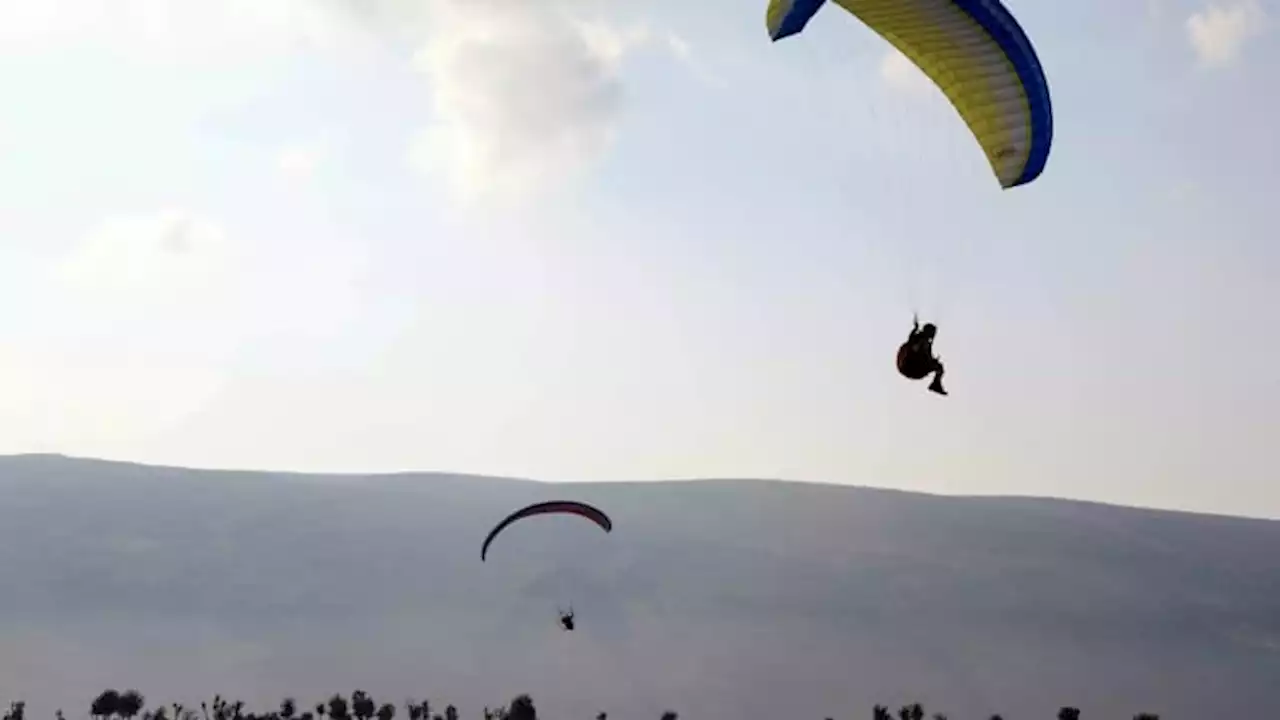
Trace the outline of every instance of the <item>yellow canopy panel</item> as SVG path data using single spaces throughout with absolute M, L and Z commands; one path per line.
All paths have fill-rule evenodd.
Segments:
M 867 25 L 909 58 L 931 79 L 954 105 L 983 150 L 1002 187 L 1009 188 L 1031 182 L 1043 172 L 1052 142 L 1052 110 L 1047 81 L 1032 45 L 1014 18 L 998 0 L 832 0 Z M 775 41 L 799 33 L 826 0 L 770 0 L 765 18 L 771 38 Z

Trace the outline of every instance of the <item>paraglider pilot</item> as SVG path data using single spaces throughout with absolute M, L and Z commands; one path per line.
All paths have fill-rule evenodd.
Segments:
M 942 384 L 944 369 L 940 359 L 933 355 L 932 344 L 937 332 L 936 326 L 930 322 L 920 327 L 917 316 L 913 316 L 913 328 L 906 342 L 901 345 L 897 354 L 897 368 L 901 375 L 913 380 L 919 380 L 933 373 L 933 379 L 928 388 L 931 391 L 944 396 L 948 394 Z

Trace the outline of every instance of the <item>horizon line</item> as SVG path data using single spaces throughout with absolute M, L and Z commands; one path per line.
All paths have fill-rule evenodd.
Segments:
M 887 493 L 942 499 L 975 501 L 996 500 L 1094 506 L 1129 511 L 1152 512 L 1271 523 L 1280 522 L 1280 518 L 1231 514 L 1207 511 L 1154 507 L 1049 495 L 983 494 L 945 493 L 835 482 L 762 477 L 699 477 L 604 480 L 550 480 L 541 478 L 483 474 L 444 470 L 427 470 L 417 469 L 375 472 L 333 471 L 318 472 L 253 469 L 230 467 L 203 467 L 152 463 L 112 458 L 82 456 L 56 452 L 0 453 L 0 461 L 16 459 L 46 459 L 107 465 L 122 465 L 153 469 L 227 475 L 234 474 L 272 475 L 290 479 L 333 480 L 371 480 L 403 478 L 413 476 L 453 477 L 463 479 L 547 485 L 655 485 L 723 483 L 811 486 L 864 492 Z

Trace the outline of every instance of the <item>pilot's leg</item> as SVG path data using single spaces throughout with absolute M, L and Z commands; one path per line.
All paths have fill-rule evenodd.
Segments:
M 935 358 L 935 370 L 933 380 L 929 386 L 929 390 L 941 395 L 948 395 L 947 391 L 943 388 L 942 381 L 944 373 L 944 368 L 940 360 Z

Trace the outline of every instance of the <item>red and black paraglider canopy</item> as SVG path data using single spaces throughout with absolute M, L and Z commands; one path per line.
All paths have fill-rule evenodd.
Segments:
M 544 514 L 567 514 L 580 516 L 594 522 L 606 532 L 612 532 L 612 521 L 603 511 L 585 503 L 574 501 L 557 500 L 532 504 L 512 513 L 502 520 L 489 533 L 482 544 L 482 563 L 486 558 L 488 549 L 493 540 L 509 525 L 524 518 Z

